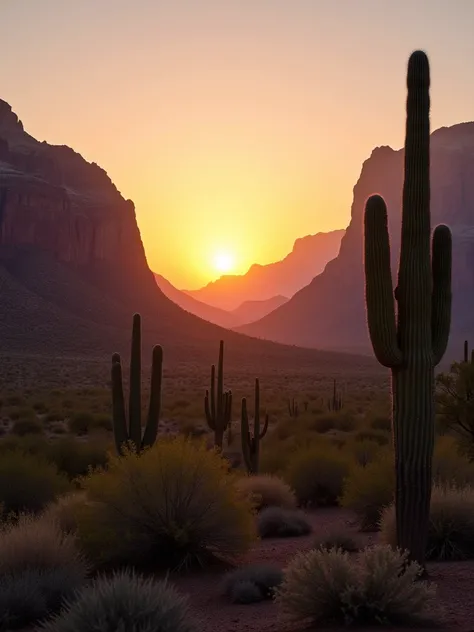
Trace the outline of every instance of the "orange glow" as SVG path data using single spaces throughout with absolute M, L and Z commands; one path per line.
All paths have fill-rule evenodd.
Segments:
M 0 14 L 0 55 L 15 62 L 2 65 L 0 98 L 9 102 L 33 137 L 57 144 L 66 144 L 105 169 L 123 196 L 133 200 L 149 266 L 180 288 L 194 289 L 221 275 L 225 266 L 233 273 L 245 273 L 253 263 L 269 263 L 285 257 L 298 237 L 348 226 L 353 192 L 363 164 L 375 146 L 388 145 L 399 149 L 403 144 L 406 59 L 414 48 L 426 49 L 433 68 L 431 129 L 471 120 L 474 109 L 474 82 L 465 82 L 466 68 L 474 69 L 469 56 L 474 18 L 474 1 L 458 0 L 455 12 L 448 0 L 417 0 L 417 13 L 409 1 L 347 0 L 330 1 L 286 0 L 200 0 L 126 1 L 2 0 Z M 214 262 L 217 253 L 234 254 L 233 265 Z

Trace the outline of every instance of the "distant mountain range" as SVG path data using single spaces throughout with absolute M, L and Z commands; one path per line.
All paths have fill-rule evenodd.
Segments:
M 401 223 L 401 205 L 404 149 L 396 151 L 386 146 L 375 149 L 369 159 L 364 162 L 359 180 L 354 188 L 351 221 L 343 238 L 338 256 L 327 264 L 325 269 L 286 303 L 258 321 L 237 329 L 243 333 L 285 343 L 310 347 L 361 352 L 370 352 L 364 301 L 363 240 L 363 216 L 366 199 L 372 194 L 379 193 L 385 198 L 388 207 L 393 273 L 398 269 Z M 431 197 L 432 227 L 441 222 L 449 224 L 453 233 L 453 312 L 449 355 L 459 357 L 462 339 L 474 339 L 474 123 L 470 122 L 439 129 L 431 134 Z
M 288 371 L 325 369 L 329 365 L 333 370 L 342 371 L 348 366 L 353 371 L 364 367 L 372 372 L 375 366 L 373 359 L 294 348 L 249 338 L 201 319 L 177 306 L 159 289 L 147 263 L 132 201 L 124 199 L 105 171 L 67 146 L 54 146 L 38 141 L 28 134 L 9 104 L 0 100 L 0 355 L 19 358 L 18 372 L 24 356 L 68 357 L 73 363 L 98 359 L 104 362 L 104 380 L 109 375 L 106 367 L 114 350 L 129 356 L 132 314 L 139 311 L 143 317 L 143 335 L 144 363 L 149 362 L 151 344 L 162 343 L 167 370 L 183 365 L 206 368 L 215 360 L 220 338 L 226 342 L 226 368 L 250 369 L 252 376 L 272 367 L 283 367 Z
M 290 297 L 306 285 L 325 268 L 326 264 L 337 256 L 345 229 L 341 229 L 325 233 L 322 232 L 297 239 L 294 243 L 292 251 L 282 260 L 267 265 L 253 264 L 245 275 L 226 275 L 200 289 L 183 291 L 191 297 L 209 305 L 228 311 L 235 310 L 248 301 L 263 301 L 270 299 L 277 301 L 275 297 Z M 267 308 L 262 307 L 263 312 Z
M 278 296 L 270 298 L 272 299 L 257 301 L 247 301 L 243 303 L 235 310 L 229 311 L 209 305 L 191 296 L 187 293 L 178 289 L 160 274 L 155 273 L 155 279 L 158 286 L 165 295 L 172 301 L 183 309 L 205 320 L 227 328 L 231 328 L 252 322 L 261 318 L 286 302 L 289 298 Z

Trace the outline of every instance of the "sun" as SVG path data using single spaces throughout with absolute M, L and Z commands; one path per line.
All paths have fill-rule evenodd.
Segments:
M 214 255 L 213 261 L 214 267 L 218 272 L 223 273 L 229 272 L 233 269 L 234 265 L 234 259 L 233 255 L 229 252 L 224 251 L 220 251 Z

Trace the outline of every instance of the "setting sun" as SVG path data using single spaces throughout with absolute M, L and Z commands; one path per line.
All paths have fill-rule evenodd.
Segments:
M 214 267 L 218 272 L 222 273 L 226 273 L 231 271 L 234 267 L 234 257 L 231 253 L 227 252 L 219 252 L 214 255 L 213 262 Z

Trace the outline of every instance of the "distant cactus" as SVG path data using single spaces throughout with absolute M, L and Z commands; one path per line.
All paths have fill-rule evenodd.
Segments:
M 468 363 L 469 361 L 469 351 L 468 342 L 466 339 L 464 342 L 464 363 Z M 471 352 L 470 360 L 471 364 L 474 364 L 474 349 L 472 349 Z
M 248 415 L 246 398 L 242 398 L 241 421 L 241 429 L 242 453 L 246 464 L 247 470 L 249 474 L 258 474 L 259 469 L 260 442 L 265 436 L 268 429 L 269 417 L 267 413 L 265 415 L 264 425 L 262 430 L 260 430 L 260 396 L 259 379 L 256 377 L 255 384 L 254 423 L 253 437 L 251 434 Z
M 117 452 L 123 455 L 123 448 L 127 444 L 138 453 L 144 449 L 153 445 L 157 436 L 161 405 L 163 352 L 161 346 L 157 345 L 152 350 L 152 367 L 149 404 L 147 421 L 144 434 L 142 439 L 141 411 L 141 314 L 135 314 L 133 319 L 130 371 L 129 417 L 127 426 L 122 373 L 121 357 L 117 352 L 112 355 L 112 368 L 111 372 L 113 424 L 114 435 Z
M 224 391 L 224 373 L 223 369 L 224 353 L 224 343 L 221 339 L 220 344 L 217 377 L 217 398 L 215 384 L 216 380 L 215 369 L 215 364 L 211 368 L 211 386 L 210 391 L 206 390 L 204 404 L 206 419 L 209 427 L 214 433 L 214 441 L 215 445 L 218 449 L 222 449 L 224 433 L 229 429 L 228 442 L 230 444 L 232 440 L 231 422 L 232 408 L 232 391 Z
M 288 399 L 288 410 L 290 417 L 295 418 L 297 418 L 299 414 L 299 410 L 298 403 L 295 399 L 295 398 L 290 399 L 292 400 Z
M 375 354 L 380 363 L 392 370 L 393 421 L 396 469 L 396 502 L 397 544 L 403 550 L 408 549 L 411 558 L 424 565 L 428 531 L 432 478 L 432 462 L 435 430 L 434 417 L 434 368 L 442 359 L 448 343 L 451 314 L 451 233 L 447 226 L 438 226 L 434 232 L 430 257 L 430 125 L 429 120 L 430 98 L 429 94 L 430 76 L 428 58 L 424 52 L 416 51 L 410 56 L 407 75 L 407 108 L 401 245 L 397 287 L 393 293 L 386 205 L 382 197 L 375 195 L 368 199 L 365 211 L 365 255 L 366 301 L 369 332 Z M 394 295 L 399 307 L 395 311 Z
M 342 395 L 337 391 L 337 383 L 335 378 L 333 381 L 333 392 L 332 397 L 328 399 L 328 407 L 329 411 L 336 412 L 340 411 L 342 409 L 343 405 Z

